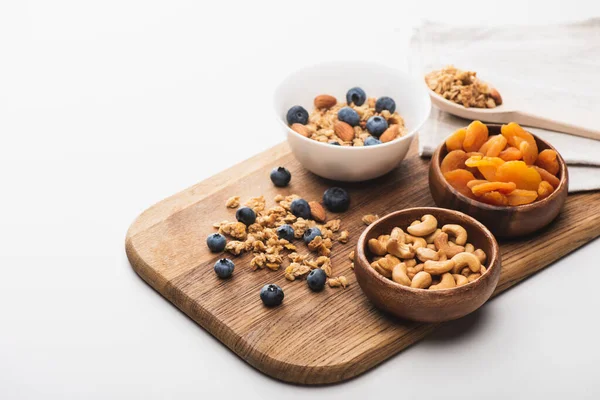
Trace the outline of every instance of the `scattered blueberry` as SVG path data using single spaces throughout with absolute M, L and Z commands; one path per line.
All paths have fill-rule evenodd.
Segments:
M 366 146 L 371 146 L 381 144 L 383 143 L 378 139 L 372 136 L 370 136 L 365 139 L 364 144 Z
M 378 137 L 382 135 L 388 127 L 388 124 L 384 117 L 378 116 L 372 116 L 367 120 L 366 127 L 367 131 L 372 135 Z
M 360 118 L 357 112 L 353 109 L 349 107 L 342 107 L 338 112 L 338 119 L 341 121 L 345 122 L 354 127 L 355 126 L 359 124 L 360 120 Z
M 350 198 L 348 194 L 344 189 L 337 187 L 333 187 L 328 189 L 324 192 L 323 198 L 323 202 L 327 209 L 332 212 L 342 212 L 346 211 L 349 207 L 350 203 Z
M 236 219 L 240 222 L 244 223 L 247 227 L 248 226 L 252 224 L 256 221 L 256 214 L 251 208 L 247 207 L 240 207 L 236 212 Z
M 288 185 L 291 179 L 291 174 L 286 168 L 282 167 L 277 167 L 272 170 L 270 174 L 270 178 L 274 185 L 280 187 L 284 187 Z
M 299 218 L 310 219 L 311 217 L 311 212 L 310 207 L 307 201 L 303 199 L 295 199 L 297 200 L 293 200 L 290 207 L 291 211 L 295 216 Z
M 339 146 L 341 146 L 339 142 L 335 141 L 331 141 L 333 142 L 329 142 L 330 145 Z
M 322 236 L 322 234 L 319 228 L 314 227 L 306 230 L 303 235 L 303 239 L 306 244 L 310 243 L 314 238 L 318 236 Z
M 384 96 L 377 99 L 375 107 L 377 113 L 381 113 L 383 110 L 387 110 L 391 113 L 393 114 L 395 112 L 396 106 L 395 102 L 392 98 Z
M 313 270 L 308 274 L 307 278 L 307 282 L 308 286 L 311 290 L 316 292 L 321 291 L 324 287 L 326 282 L 327 276 L 323 269 L 318 268 Z
M 359 106 L 363 105 L 366 100 L 366 94 L 364 90 L 358 87 L 355 87 L 347 91 L 346 98 L 347 105 L 348 104 L 354 103 L 354 105 Z
M 278 285 L 274 284 L 267 284 L 262 288 L 260 293 L 260 297 L 266 307 L 272 307 L 277 306 L 281 304 L 284 298 L 284 293 L 282 289 Z
M 211 252 L 217 253 L 223 251 L 226 245 L 226 238 L 222 235 L 218 233 L 215 233 L 208 236 L 206 241 L 209 248 Z
M 278 238 L 288 240 L 286 241 L 292 242 L 295 238 L 294 234 L 295 234 L 293 227 L 290 225 L 286 224 L 279 227 L 276 232 L 277 232 Z
M 291 125 L 295 123 L 299 123 L 305 125 L 308 121 L 309 113 L 301 106 L 298 105 L 291 107 L 288 111 L 286 116 L 288 124 Z
M 230 259 L 224 258 L 223 259 L 219 259 L 215 264 L 214 266 L 214 270 L 218 277 L 223 279 L 228 278 L 231 276 L 234 270 L 234 263 Z

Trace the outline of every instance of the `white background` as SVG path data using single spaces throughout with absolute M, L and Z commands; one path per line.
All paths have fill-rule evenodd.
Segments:
M 545 23 L 600 15 L 598 2 L 570 2 L 561 9 L 558 2 L 409 2 L 279 2 L 123 1 L 5 1 L 0 2 L 0 324 L 0 398 L 98 398 L 271 398 L 428 398 L 440 396 L 447 398 L 591 398 L 600 397 L 597 276 L 599 241 L 593 242 L 490 302 L 476 314 L 448 325 L 434 335 L 356 379 L 340 385 L 314 388 L 285 385 L 255 371 L 147 286 L 129 267 L 124 251 L 124 236 L 133 218 L 150 205 L 283 140 L 271 114 L 270 94 L 277 81 L 293 68 L 322 60 L 367 59 L 406 68 L 406 44 L 412 28 L 422 18 L 460 23 Z

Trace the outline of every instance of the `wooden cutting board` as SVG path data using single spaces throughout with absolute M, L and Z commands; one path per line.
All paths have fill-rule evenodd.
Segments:
M 324 190 L 335 184 L 312 174 L 301 167 L 291 154 L 285 142 L 160 202 L 141 214 L 127 232 L 126 251 L 133 269 L 151 286 L 247 362 L 264 373 L 283 381 L 306 384 L 321 384 L 343 381 L 366 371 L 422 338 L 438 326 L 400 320 L 382 314 L 367 301 L 356 282 L 348 257 L 364 227 L 360 217 L 369 213 L 385 214 L 403 208 L 434 205 L 428 190 L 428 160 L 418 158 L 415 146 L 399 168 L 386 176 L 367 183 L 341 185 L 351 193 L 352 209 L 341 215 L 342 228 L 350 230 L 351 240 L 347 245 L 335 244 L 332 255 L 334 275 L 346 275 L 351 285 L 345 289 L 327 288 L 321 293 L 310 293 L 304 281 L 287 282 L 282 271 L 259 270 L 254 272 L 249 267 L 250 255 L 236 256 L 234 276 L 228 280 L 217 279 L 212 267 L 219 256 L 209 252 L 205 243 L 206 236 L 214 231 L 211 224 L 223 220 L 235 220 L 234 211 L 224 205 L 229 196 L 239 195 L 243 200 L 264 194 L 270 207 L 276 194 L 298 194 L 308 200 L 320 200 Z M 503 266 L 497 294 L 596 237 L 600 234 L 600 192 L 570 195 L 561 214 L 548 228 L 534 236 L 517 241 L 501 242 Z M 260 288 L 266 283 L 276 283 L 284 289 L 285 299 L 281 307 L 266 309 L 259 298 Z M 280 165 L 290 169 L 293 178 L 290 187 L 282 189 L 273 186 L 269 178 L 270 169 Z M 302 244 L 298 244 L 300 252 L 309 252 Z

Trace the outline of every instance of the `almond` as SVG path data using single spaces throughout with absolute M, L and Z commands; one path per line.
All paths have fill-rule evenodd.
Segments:
M 336 105 L 337 101 L 338 100 L 334 97 L 330 95 L 320 95 L 314 98 L 314 106 L 318 109 L 327 109 L 332 107 Z
M 399 133 L 399 126 L 395 124 L 388 127 L 385 132 L 381 135 L 379 139 L 380 139 L 382 143 L 390 142 L 391 141 L 397 137 Z
M 315 221 L 322 222 L 324 222 L 326 218 L 326 214 L 324 209 L 322 205 L 319 203 L 315 201 L 310 201 L 309 204 L 311 212 L 311 215 Z
M 309 132 L 307 128 L 303 125 L 299 123 L 294 123 L 293 125 L 292 123 L 291 129 L 303 136 L 307 137 L 309 136 Z
M 334 125 L 334 133 L 344 141 L 347 142 L 351 141 L 354 137 L 354 129 L 350 125 L 345 122 L 341 121 L 336 121 Z
M 494 88 L 492 88 L 490 92 L 490 95 L 494 100 L 497 106 L 502 104 L 502 98 L 498 91 Z

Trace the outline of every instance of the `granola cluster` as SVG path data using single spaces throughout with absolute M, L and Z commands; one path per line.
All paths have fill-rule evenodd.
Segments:
M 425 76 L 425 80 L 429 88 L 446 99 L 462 105 L 465 107 L 486 108 L 494 108 L 503 103 L 498 91 L 479 79 L 474 71 L 463 71 L 451 65 L 442 69 L 431 72 Z
M 296 217 L 291 211 L 291 202 L 301 197 L 293 194 L 289 196 L 277 195 L 274 200 L 276 205 L 267 208 L 264 196 L 254 197 L 248 200 L 244 205 L 253 209 L 257 216 L 255 223 L 248 226 L 240 222 L 221 221 L 213 225 L 219 232 L 231 238 L 225 246 L 225 251 L 235 255 L 251 252 L 253 256 L 250 262 L 250 267 L 254 270 L 267 268 L 276 271 L 284 266 L 285 278 L 291 281 L 303 278 L 313 269 L 320 268 L 327 274 L 330 287 L 345 287 L 349 284 L 345 277 L 332 277 L 331 250 L 335 242 L 347 243 L 349 238 L 349 231 L 340 229 L 341 219 L 333 219 L 319 225 L 315 220 Z M 316 237 L 308 244 L 309 254 L 300 254 L 295 244 L 287 240 L 278 237 L 277 228 L 286 224 L 292 225 L 294 232 L 294 238 L 301 239 L 308 228 L 318 227 L 322 234 Z M 234 208 L 240 205 L 240 196 L 234 196 L 226 201 L 226 207 Z M 286 257 L 285 251 L 289 252 Z

